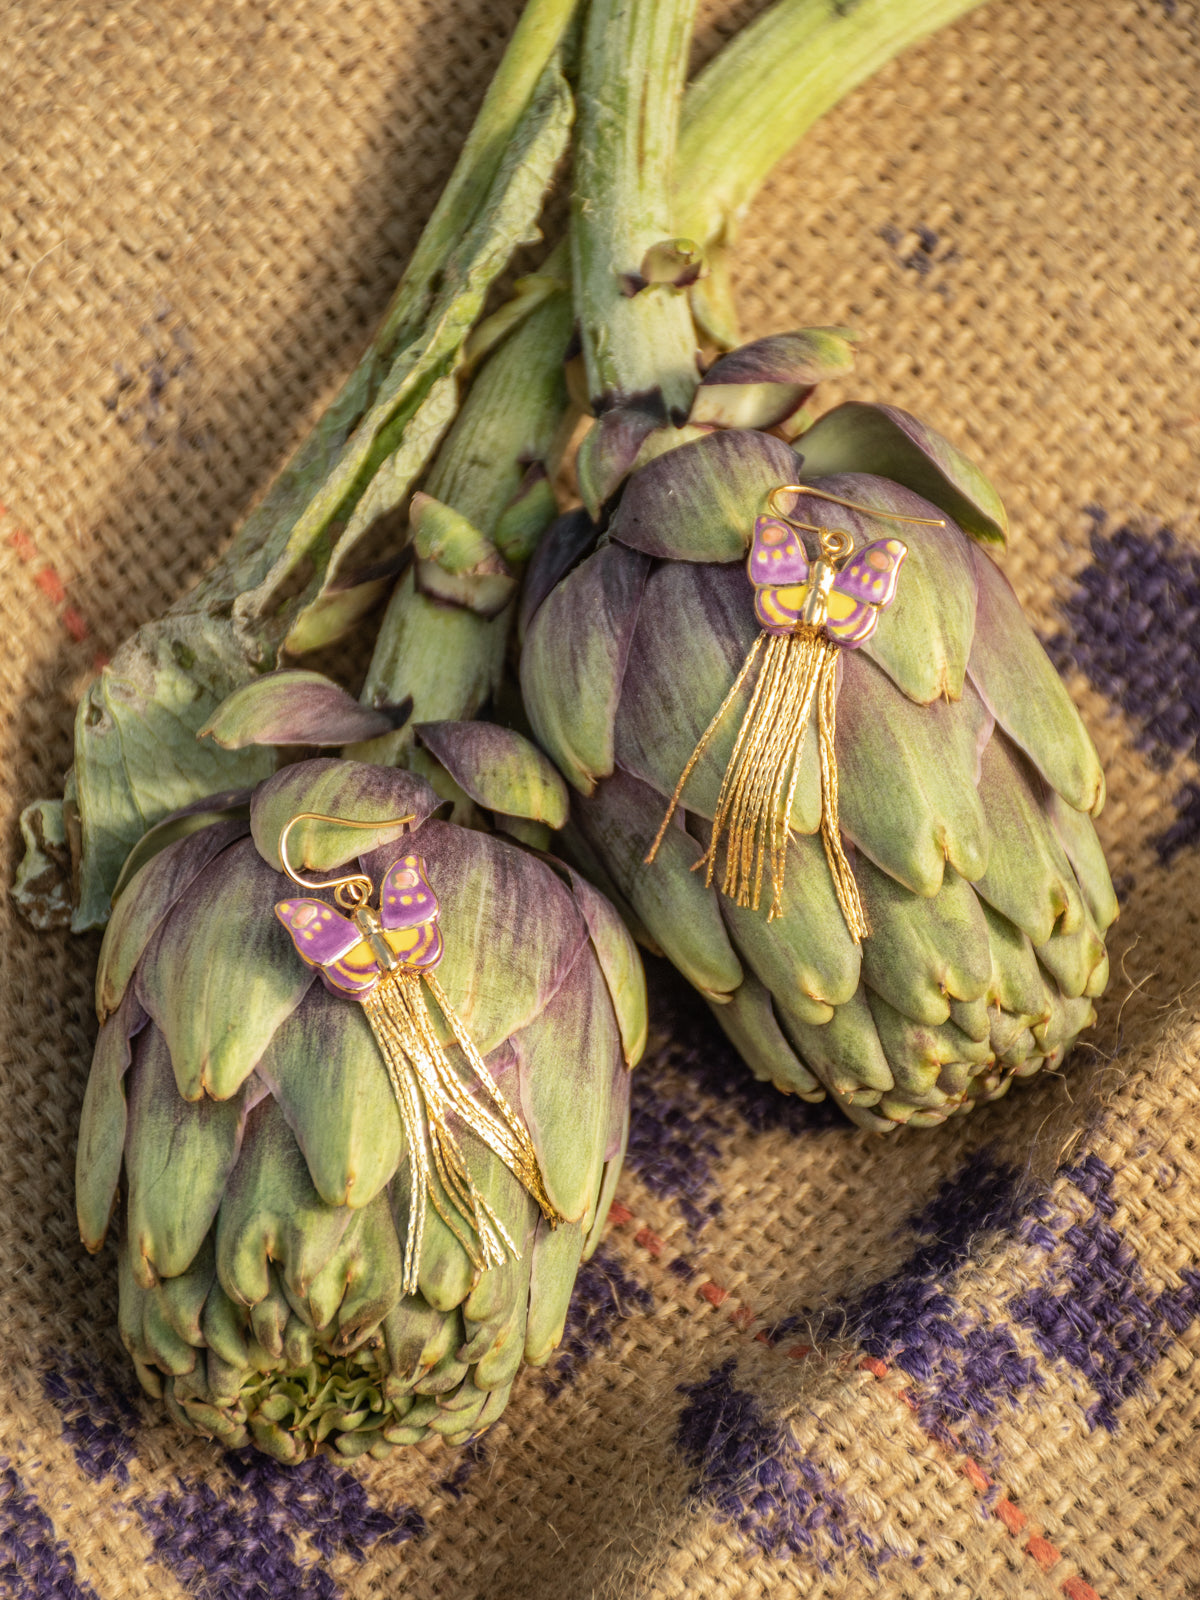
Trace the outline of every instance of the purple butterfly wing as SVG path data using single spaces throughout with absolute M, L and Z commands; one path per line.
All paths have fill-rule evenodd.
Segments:
M 900 567 L 908 552 L 907 546 L 899 539 L 890 538 L 868 544 L 854 551 L 835 577 L 833 587 L 851 599 L 881 607 L 887 607 L 895 597 Z
M 319 900 L 300 898 L 277 903 L 274 912 L 289 932 L 299 954 L 306 963 L 318 968 L 327 987 L 337 993 L 353 996 L 364 994 L 374 986 L 379 976 L 379 964 L 370 958 L 359 930 L 354 923 Z M 352 965 L 344 959 L 361 946 Z
M 776 586 L 807 583 L 809 575 L 809 561 L 798 532 L 777 517 L 761 516 L 756 520 L 748 567 L 749 580 L 756 586 Z
M 388 930 L 407 929 L 436 919 L 439 913 L 439 905 L 428 879 L 423 858 L 410 854 L 395 861 L 386 873 L 380 895 L 380 914 L 383 927 Z

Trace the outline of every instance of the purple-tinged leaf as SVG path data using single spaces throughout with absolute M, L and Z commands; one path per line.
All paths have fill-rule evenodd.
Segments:
M 265 675 L 237 690 L 225 700 L 197 735 L 210 738 L 227 750 L 256 745 L 338 746 L 380 736 L 402 726 L 411 710 L 411 703 L 382 707 L 366 707 L 321 673 L 298 669 L 287 669 Z
M 944 437 L 899 408 L 849 401 L 827 413 L 794 441 L 806 482 L 845 472 L 869 472 L 903 485 L 940 508 L 974 539 L 1003 546 L 1007 536 L 1007 516 L 998 494 L 980 470 Z
M 153 855 L 129 882 L 117 902 L 104 937 L 96 978 L 96 1008 L 102 1023 L 119 1004 L 134 971 L 156 930 L 178 901 L 186 897 L 192 884 L 225 849 L 249 833 L 249 819 L 209 824 L 200 831 L 186 835 Z
M 551 525 L 538 545 L 527 570 L 522 588 L 518 619 L 518 638 L 523 641 L 532 619 L 548 595 L 594 548 L 598 530 L 586 510 L 578 509 L 561 516 Z
M 794 453 L 778 439 L 751 430 L 710 433 L 652 460 L 633 475 L 610 528 L 613 539 L 651 556 L 680 560 L 724 563 L 742 559 L 748 549 L 756 517 L 769 490 L 794 481 L 799 467 Z
M 515 1030 L 529 1025 L 549 1001 L 575 963 L 587 940 L 587 929 L 567 886 L 553 869 L 533 855 L 494 836 L 431 820 L 414 836 L 410 848 L 424 858 L 429 879 L 440 902 L 444 952 L 437 976 L 480 1053 L 486 1056 Z M 363 869 L 377 883 L 397 852 L 386 846 L 363 858 Z
M 629 932 L 612 904 L 595 888 L 571 868 L 567 867 L 575 900 L 588 928 L 590 940 L 606 982 L 620 1030 L 625 1063 L 628 1068 L 635 1066 L 644 1052 L 648 1030 L 648 1010 L 645 978 L 641 961 Z
M 733 351 L 719 359 L 704 375 L 693 399 L 689 422 L 727 428 L 770 428 L 783 422 L 802 406 L 818 382 L 849 373 L 855 362 L 848 329 L 820 328 L 766 337 Z
M 136 976 L 138 998 L 166 1039 L 181 1096 L 194 1101 L 207 1091 L 216 1100 L 232 1097 L 256 1065 L 275 1031 L 301 1001 L 314 979 L 314 971 L 298 958 L 289 936 L 274 914 L 274 903 L 287 895 L 287 882 L 267 867 L 248 838 L 230 846 L 195 879 L 173 915 L 167 918 L 145 951 Z
M 496 813 L 545 823 L 550 829 L 562 828 L 568 816 L 569 800 L 566 785 L 546 756 L 521 734 L 495 724 L 459 721 L 421 723 L 415 729 L 418 740 L 433 754 L 457 784 L 477 804 Z
M 665 416 L 659 411 L 641 409 L 634 406 L 619 406 L 605 412 L 585 436 L 578 451 L 576 466 L 580 495 L 590 515 L 597 519 L 603 507 L 631 472 L 647 438 L 665 423 Z
M 81 1113 L 76 1160 L 76 1209 L 81 1239 L 89 1252 L 96 1253 L 104 1242 L 116 1197 L 123 1156 L 127 1121 L 125 1077 L 132 1058 L 132 1039 L 149 1021 L 131 990 L 102 1025 L 95 1048 Z
M 527 711 L 537 739 L 569 782 L 586 795 L 614 769 L 613 729 L 630 647 L 650 562 L 620 545 L 608 544 L 573 570 L 550 594 L 531 621 L 521 660 L 521 684 Z

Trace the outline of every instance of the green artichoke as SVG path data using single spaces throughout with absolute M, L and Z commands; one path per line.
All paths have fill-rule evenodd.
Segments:
M 321 758 L 285 767 L 249 794 L 210 801 L 158 826 L 129 861 L 102 950 L 96 989 L 101 1028 L 85 1098 L 77 1167 L 78 1216 L 84 1243 L 98 1250 L 114 1213 L 119 1219 L 120 1331 L 143 1383 L 183 1426 L 237 1446 L 251 1441 L 284 1461 L 300 1458 L 325 1440 L 346 1455 L 385 1452 L 433 1433 L 461 1441 L 500 1415 L 521 1362 L 545 1363 L 558 1342 L 580 1258 L 596 1246 L 621 1164 L 628 1120 L 628 1070 L 645 1040 L 645 1000 L 638 956 L 613 909 L 575 873 L 498 836 L 433 818 L 440 797 L 413 773 Z M 440 985 L 500 1093 L 527 1127 L 558 1225 L 552 1227 L 507 1164 L 453 1118 L 474 1186 L 516 1249 L 485 1271 L 473 1264 L 453 1220 L 428 1206 L 414 1292 L 404 1293 L 404 1250 L 415 1222 L 402 1120 L 364 1007 L 328 987 L 275 912 L 298 892 L 280 869 L 280 835 L 301 812 L 373 824 L 364 831 L 310 821 L 292 829 L 290 863 L 324 875 L 358 852 L 360 872 L 377 885 L 402 851 L 417 851 L 440 903 Z M 445 1015 L 429 1010 L 446 1056 L 464 1084 L 471 1082 Z M 316 684 L 298 718 L 316 726 L 331 692 Z M 385 822 L 411 815 L 402 846 Z M 336 905 L 320 888 L 308 904 Z M 298 726 L 294 695 L 287 730 Z
M 602 418 L 589 467 L 608 495 L 598 526 L 582 511 L 555 525 L 530 573 L 523 609 L 522 693 L 535 734 L 575 790 L 569 842 L 579 864 L 621 902 L 632 925 L 700 990 L 754 1074 L 811 1100 L 830 1093 L 856 1123 L 877 1130 L 936 1124 L 1063 1060 L 1108 980 L 1104 936 L 1118 909 L 1092 820 L 1104 801 L 1104 778 L 1092 743 L 1007 581 L 981 543 L 1003 544 L 1005 515 L 993 490 L 950 444 L 894 408 L 844 404 L 788 444 L 782 438 L 819 373 L 812 352 L 838 335 L 821 330 L 753 345 L 720 361 L 699 387 L 688 430 L 654 435 L 617 500 L 622 461 L 607 458 Z M 755 686 L 749 675 L 696 762 L 652 865 L 645 860 L 682 774 L 760 634 L 745 556 L 770 491 L 798 482 L 862 506 L 858 511 L 797 494 L 792 515 L 805 525 L 845 531 L 855 548 L 900 536 L 909 547 L 894 600 L 860 648 L 837 651 L 835 762 L 841 837 L 871 933 L 860 942 L 849 931 L 821 836 L 824 789 L 815 704 L 792 788 L 782 916 L 736 902 L 695 870 L 710 844 L 721 784 Z M 941 526 L 902 526 L 895 518 L 939 519 Z

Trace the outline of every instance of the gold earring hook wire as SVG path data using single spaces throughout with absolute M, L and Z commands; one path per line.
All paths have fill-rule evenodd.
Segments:
M 823 533 L 827 530 L 797 521 L 776 505 L 776 496 L 786 493 L 808 495 L 882 519 L 918 525 L 946 527 L 945 519 L 926 519 L 889 512 L 848 500 L 814 487 L 800 484 L 785 484 L 770 491 L 767 498 L 768 511 L 782 520 L 805 530 Z
M 279 842 L 279 854 L 286 875 L 299 886 L 311 889 L 334 890 L 334 898 L 343 909 L 353 909 L 366 903 L 374 889 L 371 879 L 364 874 L 358 873 L 322 881 L 307 880 L 300 876 L 291 865 L 287 853 L 287 841 L 292 828 L 302 820 L 317 820 L 351 828 L 378 829 L 407 825 L 415 820 L 415 813 L 400 818 L 377 821 L 361 821 L 315 813 L 303 812 L 292 817 L 282 830 Z

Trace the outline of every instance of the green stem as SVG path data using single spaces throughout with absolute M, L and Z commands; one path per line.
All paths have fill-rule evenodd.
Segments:
M 580 318 L 590 394 L 598 412 L 622 400 L 638 398 L 662 404 L 668 418 L 686 418 L 696 380 L 695 339 L 685 297 L 669 287 L 655 285 L 630 296 L 625 285 L 637 277 L 647 250 L 674 235 L 671 194 L 678 118 L 696 0 L 591 0 L 583 40 L 578 91 L 571 234 L 576 310 Z
M 725 241 L 772 169 L 821 115 L 906 47 L 971 10 L 980 0 L 859 0 L 843 7 L 826 0 L 781 0 L 725 48 L 688 89 L 680 131 L 677 160 L 676 217 L 680 231 L 704 246 Z
M 402 339 L 409 328 L 420 319 L 431 298 L 449 256 L 471 224 L 485 198 L 544 69 L 561 45 L 579 0 L 528 0 L 447 184 L 419 240 L 385 316 L 373 346 L 382 353 Z

